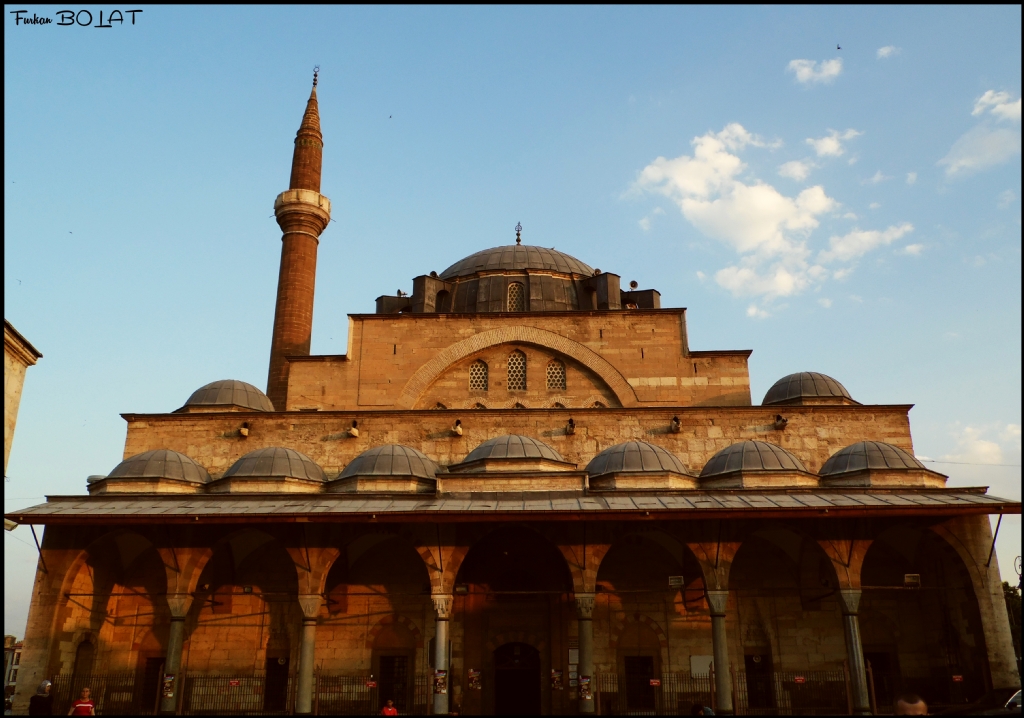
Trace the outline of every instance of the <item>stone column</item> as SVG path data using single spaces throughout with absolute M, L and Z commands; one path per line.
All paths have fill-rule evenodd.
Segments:
M 591 680 L 590 687 L 590 699 L 580 699 L 577 712 L 584 713 L 595 713 L 595 708 L 593 696 L 596 689 L 596 679 L 594 675 L 593 628 L 592 615 L 595 603 L 595 593 L 575 593 L 578 623 L 579 658 L 578 676 L 589 676 Z
M 859 626 L 859 608 L 862 592 L 859 588 L 840 589 L 839 594 L 842 607 L 845 639 L 847 647 L 847 656 L 850 669 L 850 681 L 852 693 L 851 699 L 854 715 L 871 715 L 866 671 Z
M 726 608 L 729 594 L 728 590 L 706 590 L 706 596 L 710 609 L 712 628 L 712 634 L 716 700 L 718 714 L 727 715 L 735 713 L 732 699 L 732 679 L 730 667 L 726 626 Z
M 323 600 L 322 596 L 317 594 L 299 595 L 298 601 L 303 615 L 303 623 L 300 646 L 296 693 L 295 713 L 299 715 L 308 715 L 312 713 L 313 693 L 313 677 L 315 657 L 315 642 L 317 619 Z
M 449 627 L 453 602 L 453 597 L 449 594 L 433 594 L 432 599 L 436 614 L 435 644 L 434 665 L 436 670 L 449 670 L 448 659 Z M 438 715 L 447 714 L 449 709 L 449 695 L 447 691 L 445 694 L 433 693 L 433 714 Z M 446 690 L 450 692 L 451 682 L 451 675 L 446 675 Z M 434 690 L 432 682 L 430 691 Z
M 174 715 L 178 701 L 178 693 L 181 689 L 183 684 L 183 678 L 180 673 L 185 631 L 185 619 L 193 601 L 193 597 L 189 594 L 167 594 L 167 601 L 171 616 L 168 641 L 163 673 L 167 675 L 173 675 L 171 696 L 164 695 L 162 675 L 160 688 L 161 694 L 159 712 L 163 715 Z

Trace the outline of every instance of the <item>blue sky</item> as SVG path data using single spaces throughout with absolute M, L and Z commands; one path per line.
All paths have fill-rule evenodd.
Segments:
M 372 312 L 374 298 L 482 248 L 511 242 L 521 220 L 524 242 L 561 250 L 662 293 L 663 306 L 688 306 L 690 342 L 694 349 L 754 349 L 750 369 L 755 403 L 777 378 L 798 370 L 834 375 L 863 403 L 915 403 L 911 416 L 916 451 L 957 485 L 989 485 L 999 495 L 1020 499 L 1021 253 L 1021 7 L 631 8 L 150 8 L 113 28 L 15 24 L 14 8 L 55 18 L 49 6 L 5 7 L 4 315 L 46 355 L 28 374 L 5 490 L 5 511 L 35 503 L 46 493 L 82 493 L 87 474 L 107 473 L 121 458 L 126 427 L 118 413 L 172 411 L 204 382 L 232 377 L 265 387 L 280 245 L 271 202 L 287 186 L 291 150 L 315 63 L 321 66 L 319 97 L 325 145 L 322 191 L 333 201 L 333 220 L 320 245 L 312 352 L 345 353 L 348 313 Z M 31 533 L 21 528 L 5 536 L 5 633 L 23 634 L 34 561 Z M 998 549 L 1004 577 L 1011 577 L 1021 543 L 1019 516 L 1003 522 Z

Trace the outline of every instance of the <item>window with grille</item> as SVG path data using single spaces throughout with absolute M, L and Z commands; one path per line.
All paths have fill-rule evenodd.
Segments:
M 509 356 L 508 365 L 508 390 L 513 391 L 525 391 L 527 387 L 526 382 L 526 357 L 523 352 L 516 350 Z
M 526 303 L 525 288 L 523 284 L 518 282 L 512 282 L 508 288 L 508 311 L 513 312 L 521 312 L 526 310 Z
M 566 369 L 564 363 L 556 359 L 549 362 L 547 366 L 547 390 L 566 390 Z
M 469 372 L 469 386 L 470 390 L 475 390 L 488 391 L 488 367 L 486 363 L 481 360 L 476 360 L 470 365 Z

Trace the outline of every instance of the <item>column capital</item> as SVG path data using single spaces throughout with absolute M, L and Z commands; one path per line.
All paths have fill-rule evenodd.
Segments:
M 450 594 L 432 594 L 431 597 L 434 607 L 437 619 L 442 620 L 450 620 L 453 604 L 453 596 Z
M 842 611 L 844 615 L 858 615 L 859 611 L 859 605 L 862 595 L 862 590 L 858 588 L 847 588 L 838 590 Z
M 712 616 L 725 616 L 729 594 L 729 590 L 719 590 L 706 590 L 706 596 L 709 606 L 710 612 Z
M 298 601 L 303 614 L 304 621 L 315 621 L 318 615 L 323 602 L 323 597 L 319 594 L 299 594 Z
M 171 615 L 172 620 L 184 620 L 193 602 L 193 595 L 186 593 L 173 593 L 166 596 L 167 602 Z
M 586 593 L 576 592 L 575 597 L 577 616 L 579 620 L 591 620 L 593 611 L 595 604 L 595 593 Z

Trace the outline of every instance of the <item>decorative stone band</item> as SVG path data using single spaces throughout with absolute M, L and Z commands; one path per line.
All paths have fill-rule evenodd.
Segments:
M 290 219 L 288 215 L 301 214 L 307 222 L 311 219 L 318 226 L 321 233 L 330 221 L 331 203 L 328 198 L 315 191 L 303 189 L 290 189 L 278 195 L 274 203 L 274 211 L 279 224 Z M 290 230 L 283 227 L 286 231 Z
M 451 616 L 453 601 L 453 596 L 450 594 L 433 594 L 431 597 L 438 620 L 448 620 Z
M 575 596 L 577 615 L 578 619 L 583 620 L 591 620 L 595 602 L 595 593 L 576 593 Z

